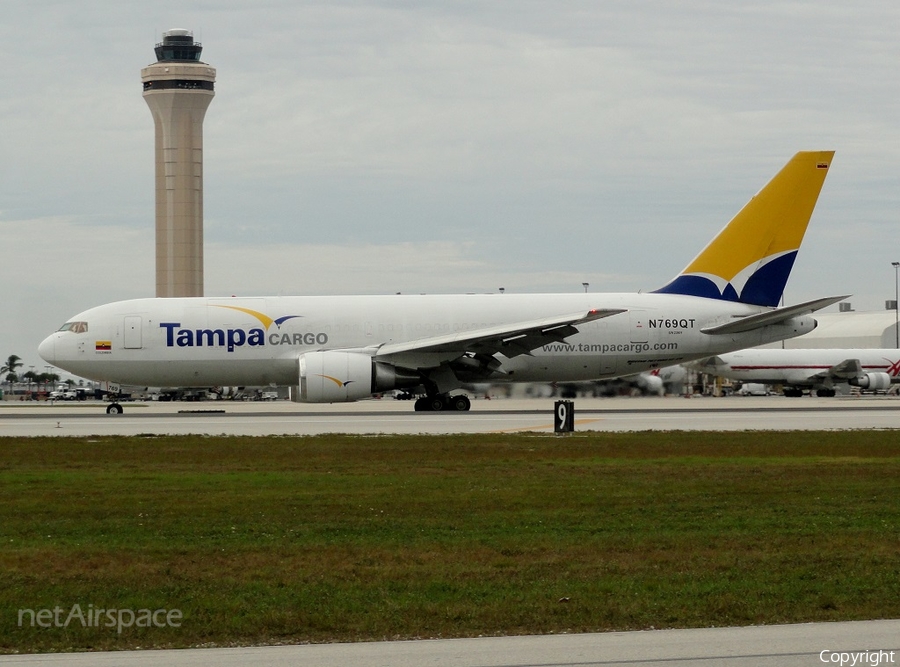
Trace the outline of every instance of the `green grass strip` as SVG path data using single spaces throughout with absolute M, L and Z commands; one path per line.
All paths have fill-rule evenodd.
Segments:
M 420 436 L 0 438 L 0 652 L 15 652 L 311 642 L 689 627 L 900 617 L 900 432 L 854 432 L 580 433 L 565 437 L 534 434 Z M 183 617 L 178 627 L 84 627 L 76 618 L 65 627 L 19 624 L 20 610 L 61 609 L 63 619 L 77 603 L 81 609 L 177 609 Z

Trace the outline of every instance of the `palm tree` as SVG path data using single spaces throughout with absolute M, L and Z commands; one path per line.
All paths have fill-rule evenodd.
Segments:
M 0 375 L 6 373 L 5 381 L 10 383 L 15 382 L 17 379 L 16 369 L 23 365 L 19 356 L 15 355 L 10 355 L 3 366 L 0 369 Z

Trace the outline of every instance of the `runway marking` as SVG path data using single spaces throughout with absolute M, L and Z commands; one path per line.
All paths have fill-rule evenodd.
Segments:
M 528 427 L 526 426 L 513 428 L 501 429 L 486 431 L 486 433 L 510 433 L 524 431 L 528 431 L 550 429 L 554 429 L 554 423 Z M 575 419 L 575 425 L 585 425 L 604 420 L 600 418 L 593 419 Z

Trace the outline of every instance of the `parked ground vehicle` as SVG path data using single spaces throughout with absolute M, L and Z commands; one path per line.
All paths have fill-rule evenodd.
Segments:
M 767 385 L 759 383 L 743 383 L 740 388 L 736 392 L 737 394 L 743 396 L 767 396 L 769 393 Z

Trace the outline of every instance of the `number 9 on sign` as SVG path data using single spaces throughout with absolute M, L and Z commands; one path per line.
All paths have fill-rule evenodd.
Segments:
M 555 433 L 574 432 L 574 401 L 561 400 L 555 403 L 554 428 Z

